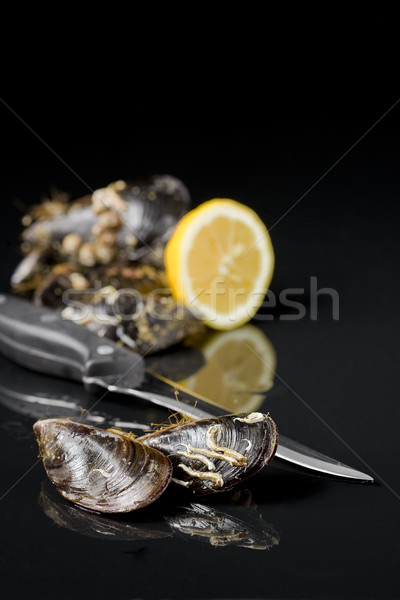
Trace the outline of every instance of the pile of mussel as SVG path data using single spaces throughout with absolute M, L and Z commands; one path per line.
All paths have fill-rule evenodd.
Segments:
M 129 182 L 117 181 L 88 195 L 71 202 L 62 195 L 33 206 L 22 220 L 24 226 L 21 248 L 24 256 L 11 277 L 11 288 L 16 293 L 30 296 L 35 304 L 61 310 L 64 319 L 70 319 L 95 331 L 99 336 L 110 338 L 142 354 L 150 354 L 166 348 L 203 329 L 201 321 L 184 307 L 177 305 L 170 292 L 164 268 L 164 247 L 177 223 L 190 208 L 190 195 L 182 181 L 169 175 L 155 175 Z
M 229 490 L 260 471 L 271 461 L 276 450 L 278 438 L 276 425 L 268 415 L 261 413 L 243 413 L 171 425 L 139 437 L 116 429 L 103 429 L 67 419 L 48 419 L 36 421 L 34 428 L 44 466 L 48 476 L 60 494 L 69 501 L 89 510 L 104 513 L 127 513 L 149 505 L 162 495 L 172 481 L 198 495 Z

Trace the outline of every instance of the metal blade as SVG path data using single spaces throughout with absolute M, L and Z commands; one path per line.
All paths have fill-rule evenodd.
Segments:
M 3 354 L 18 363 L 35 371 L 85 383 L 86 391 L 95 391 L 99 386 L 108 390 L 136 396 L 196 419 L 223 414 L 232 410 L 194 394 L 162 376 L 150 373 L 142 357 L 128 349 L 122 348 L 110 341 L 100 342 L 97 334 L 70 321 L 64 321 L 58 313 L 49 309 L 36 306 L 28 301 L 8 295 L 0 294 L 0 349 Z M 294 442 L 287 442 L 281 437 L 277 457 L 306 468 L 338 476 L 368 481 L 372 478 Z
M 104 388 L 113 393 L 127 394 L 169 409 L 174 412 L 182 414 L 194 419 L 200 419 L 218 416 L 226 414 L 227 410 L 206 399 L 183 388 L 178 384 L 163 377 L 146 371 L 141 378 L 141 382 L 134 387 L 127 385 L 127 378 L 121 379 L 117 385 L 115 375 L 109 378 L 107 376 L 85 377 L 84 381 L 86 385 L 96 385 Z
M 226 413 L 226 409 L 199 395 L 193 393 L 179 385 L 161 376 L 146 372 L 140 384 L 136 388 L 124 387 L 115 384 L 115 375 L 112 383 L 108 383 L 107 377 L 92 378 L 85 383 L 97 384 L 113 392 L 127 394 L 135 396 L 167 408 L 195 419 L 199 419 L 219 416 Z M 309 470 L 334 476 L 358 481 L 373 482 L 373 478 L 368 475 L 350 467 L 291 439 L 279 434 L 279 442 L 275 457 Z M 128 383 L 126 379 L 122 383 Z
M 282 435 L 279 435 L 279 442 L 275 457 L 292 463 L 304 468 L 339 477 L 368 482 L 372 482 L 375 480 L 372 477 L 360 471 L 354 469 L 346 465 L 293 440 Z

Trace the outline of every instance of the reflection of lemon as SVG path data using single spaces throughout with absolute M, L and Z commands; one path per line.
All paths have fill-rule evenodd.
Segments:
M 276 369 L 276 356 L 275 351 L 271 343 L 261 330 L 252 325 L 246 325 L 231 331 L 212 334 L 200 348 L 206 361 L 204 366 L 196 373 L 190 377 L 180 382 L 181 385 L 194 392 L 205 397 L 222 406 L 230 412 L 248 412 L 257 411 L 264 399 L 260 393 L 268 390 L 273 386 L 274 376 Z
M 214 199 L 204 203 L 184 216 L 178 224 L 166 247 L 164 258 L 168 280 L 175 299 L 184 304 L 203 319 L 208 326 L 217 329 L 231 329 L 239 326 L 250 320 L 258 310 L 264 298 L 272 277 L 274 268 L 274 253 L 269 234 L 264 224 L 257 214 L 247 206 L 231 199 Z

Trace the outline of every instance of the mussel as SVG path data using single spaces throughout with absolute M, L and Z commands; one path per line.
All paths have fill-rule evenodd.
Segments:
M 166 288 L 154 288 L 151 293 L 146 295 L 138 290 L 138 283 L 133 281 L 131 286 L 123 289 L 118 289 L 109 284 L 95 293 L 78 295 L 73 291 L 71 295 L 72 301 L 68 303 L 68 291 L 64 297 L 68 304 L 62 312 L 63 318 L 85 326 L 99 335 L 119 342 L 143 355 L 152 354 L 178 343 L 190 335 L 198 333 L 204 329 L 204 324 L 182 305 L 178 305 L 175 300 Z
M 61 310 L 63 318 L 90 328 L 100 336 L 112 339 L 143 354 L 154 353 L 178 343 L 188 336 L 201 331 L 205 326 L 194 314 L 176 302 L 171 293 L 165 271 L 163 257 L 165 245 L 177 223 L 189 208 L 190 197 L 186 186 L 178 179 L 169 175 L 155 175 L 129 182 L 117 181 L 71 203 L 54 199 L 35 207 L 22 219 L 26 227 L 22 235 L 22 250 L 25 256 L 12 275 L 11 285 L 14 292 L 31 296 L 35 304 Z
M 190 197 L 186 186 L 178 179 L 169 175 L 154 175 L 149 177 L 137 179 L 130 182 L 116 181 L 103 188 L 95 190 L 92 195 L 86 196 L 70 204 L 57 202 L 57 211 L 50 211 L 50 216 L 34 207 L 30 217 L 34 222 L 25 229 L 23 236 L 24 244 L 49 248 L 66 256 L 76 257 L 81 264 L 88 266 L 98 263 L 111 262 L 105 259 L 107 247 L 113 249 L 109 256 L 120 252 L 132 261 L 143 253 L 138 253 L 138 248 L 143 247 L 149 252 L 151 245 L 166 242 L 172 229 L 189 208 Z M 52 206 L 51 201 L 47 201 L 47 207 Z M 94 247 L 93 239 L 97 240 Z
M 150 504 L 162 494 L 171 480 L 199 495 L 228 490 L 257 473 L 271 461 L 276 450 L 278 437 L 276 425 L 269 416 L 261 413 L 243 413 L 173 425 L 140 437 L 114 428 L 107 430 L 66 419 L 49 419 L 36 421 L 34 428 L 44 466 L 51 481 L 63 497 L 85 508 L 99 512 L 115 513 L 132 511 Z
M 67 263 L 72 267 L 73 273 L 83 274 L 82 282 L 89 268 L 115 264 L 120 265 L 138 261 L 163 267 L 163 249 L 176 224 L 189 209 L 190 195 L 182 181 L 169 175 L 154 175 L 129 182 L 117 181 L 72 202 L 49 200 L 33 207 L 23 218 L 22 250 L 25 256 L 12 274 L 11 285 L 15 293 L 31 293 L 52 280 L 54 268 L 61 264 Z
M 207 494 L 218 491 L 226 491 L 263 469 L 272 459 L 276 451 L 278 440 L 277 428 L 273 420 L 266 414 L 256 412 L 236 414 L 190 422 L 180 425 L 173 425 L 164 429 L 144 435 L 137 440 L 167 455 L 174 466 L 173 481 L 189 489 L 198 495 Z
M 168 458 L 153 448 L 136 442 L 127 434 L 113 432 L 64 419 L 49 419 L 37 421 L 33 426 L 47 475 L 63 497 L 87 509 L 105 513 L 120 513 L 129 512 L 149 505 L 161 495 L 167 487 L 172 477 L 172 466 Z

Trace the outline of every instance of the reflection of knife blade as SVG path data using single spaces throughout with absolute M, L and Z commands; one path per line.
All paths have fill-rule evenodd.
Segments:
M 108 340 L 102 339 L 84 327 L 62 319 L 59 313 L 49 309 L 36 307 L 31 303 L 15 296 L 0 295 L 0 350 L 5 356 L 26 367 L 44 373 L 82 382 L 89 392 L 103 388 L 112 392 L 132 395 L 181 413 L 196 419 L 224 414 L 226 409 L 207 399 L 192 393 L 164 377 L 156 375 L 147 370 L 143 358 L 130 350 L 120 347 Z M 372 481 L 371 477 L 353 469 L 287 438 L 280 436 L 276 457 L 309 469 L 355 480 Z
M 0 404 L 4 406 L 15 413 L 28 417 L 24 423 L 27 431 L 31 431 L 32 419 L 36 420 L 46 418 L 79 418 L 79 421 L 100 427 L 108 428 L 112 427 L 121 428 L 126 428 L 137 433 L 148 432 L 152 430 L 150 421 L 162 422 L 165 418 L 165 411 L 149 404 L 146 418 L 141 423 L 132 418 L 132 404 L 128 396 L 126 402 L 120 401 L 118 405 L 118 415 L 115 417 L 115 396 L 111 394 L 96 407 L 101 410 L 95 410 L 96 399 L 84 389 L 82 385 L 77 382 L 63 380 L 61 386 L 58 378 L 46 377 L 33 371 L 29 373 L 20 366 L 0 356 Z

